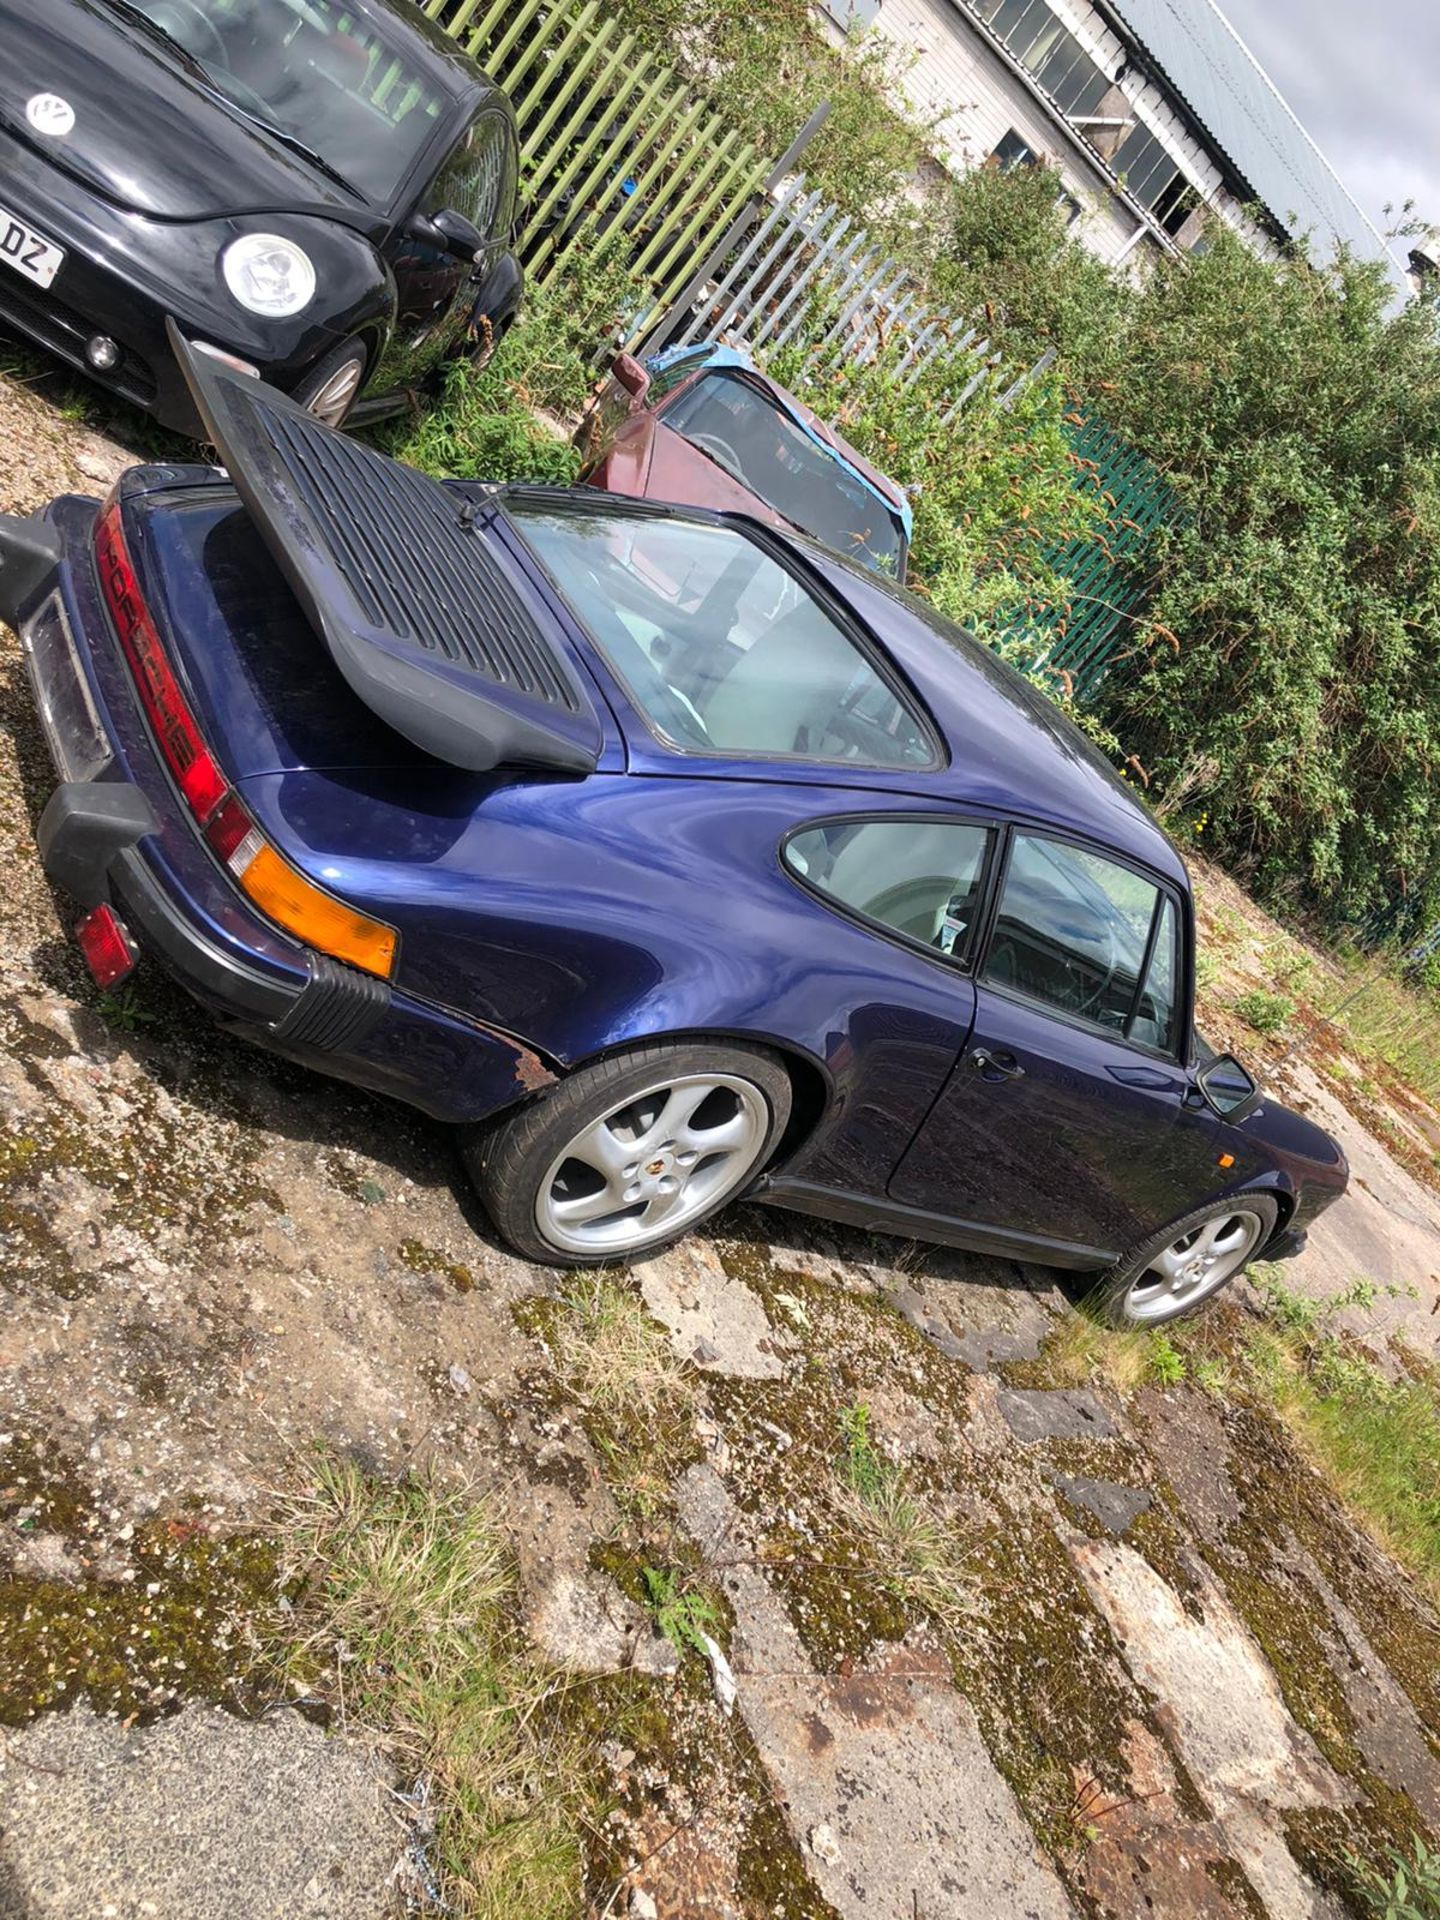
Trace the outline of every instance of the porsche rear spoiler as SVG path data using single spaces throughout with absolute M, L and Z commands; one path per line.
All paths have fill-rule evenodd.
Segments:
M 171 320 L 170 340 L 203 420 L 236 489 L 315 631 L 358 698 L 395 730 L 442 761 L 477 772 L 513 764 L 580 773 L 594 771 L 603 739 L 595 711 L 570 663 L 521 601 L 486 537 L 486 514 L 469 499 L 327 427 L 278 391 L 193 350 Z

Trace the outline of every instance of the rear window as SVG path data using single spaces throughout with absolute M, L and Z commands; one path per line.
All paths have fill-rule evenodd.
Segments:
M 841 553 L 893 577 L 899 574 L 903 540 L 902 523 L 873 490 L 741 375 L 719 370 L 704 376 L 664 408 L 664 424 L 742 483 L 785 519 Z
M 753 540 L 730 527 L 513 499 L 506 503 L 517 529 L 550 575 L 655 734 L 681 752 L 750 755 L 891 768 L 934 765 L 937 750 L 924 721 L 883 670 L 800 581 Z

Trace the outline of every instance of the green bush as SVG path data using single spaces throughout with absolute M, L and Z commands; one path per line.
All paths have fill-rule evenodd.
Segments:
M 1283 1029 L 1295 1012 L 1295 1002 L 1289 996 L 1257 989 L 1240 996 L 1234 1003 L 1234 1011 L 1255 1031 L 1268 1035 L 1277 1033 Z
M 478 372 L 466 361 L 454 365 L 436 402 L 384 431 L 381 442 L 396 456 L 437 475 L 494 481 L 529 481 L 568 484 L 580 464 L 568 436 L 568 426 L 582 408 L 601 371 L 603 343 L 624 330 L 635 295 L 625 255 L 611 246 L 567 268 L 549 288 L 529 293 L 520 320 L 501 343 L 489 365 Z M 553 415 L 553 427 L 536 415 Z

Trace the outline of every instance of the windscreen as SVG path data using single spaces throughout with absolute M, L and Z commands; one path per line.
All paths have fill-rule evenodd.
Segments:
M 783 518 L 838 552 L 893 577 L 898 574 L 903 544 L 902 524 L 873 490 L 742 376 L 718 369 L 701 377 L 664 408 L 663 423 L 733 475 Z
M 754 540 L 734 528 L 694 520 L 556 505 L 512 497 L 505 509 L 655 733 L 678 750 L 899 767 L 933 764 L 936 752 L 923 721 L 875 662 L 806 585 Z
M 403 38 L 389 34 L 366 14 L 332 0 L 130 0 L 133 5 L 198 62 L 217 91 L 245 112 L 303 143 L 368 198 L 382 204 L 390 200 L 450 99 L 408 56 Z

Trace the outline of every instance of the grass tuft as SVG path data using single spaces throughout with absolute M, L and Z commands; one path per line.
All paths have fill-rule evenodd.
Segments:
M 972 1624 L 977 1613 L 976 1582 L 968 1557 L 951 1528 L 915 1488 L 910 1475 L 882 1454 L 870 1430 L 868 1407 L 855 1404 L 841 1414 L 843 1447 L 836 1464 L 833 1503 L 842 1518 L 864 1543 L 881 1579 L 895 1598 L 925 1610 L 943 1630 L 955 1635 Z
M 312 1679 L 318 1668 L 343 1723 L 381 1736 L 436 1811 L 435 1840 L 416 1879 L 432 1882 L 441 1909 L 464 1920 L 569 1920 L 581 1909 L 581 1824 L 586 1795 L 582 1752 L 573 1737 L 556 1732 L 551 1704 L 561 1683 L 525 1648 L 518 1629 L 511 1561 L 491 1507 L 421 1476 L 387 1484 L 369 1478 L 351 1463 L 325 1456 L 312 1494 L 291 1503 L 288 1532 L 292 1557 L 304 1576 L 291 1669 Z
M 589 1431 L 607 1464 L 607 1476 L 617 1497 L 643 1519 L 653 1518 L 668 1501 L 670 1481 L 695 1451 L 694 1425 L 699 1391 L 695 1369 L 675 1355 L 668 1333 L 650 1316 L 638 1294 L 626 1284 L 604 1277 L 577 1282 L 564 1296 L 546 1334 L 559 1378 L 585 1409 Z
M 1048 1336 L 1043 1350 L 1046 1378 L 1077 1386 L 1102 1378 L 1121 1393 L 1130 1394 L 1147 1385 L 1178 1385 L 1186 1376 L 1186 1359 L 1163 1329 L 1113 1328 L 1082 1308 L 1062 1316 Z

